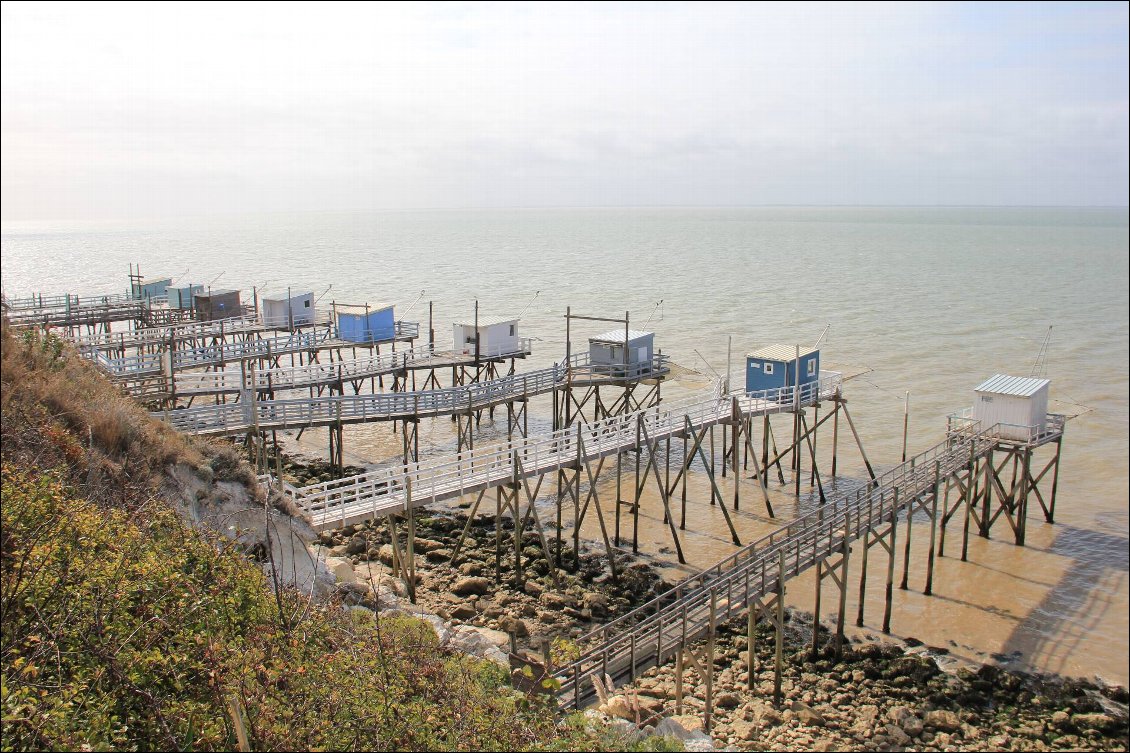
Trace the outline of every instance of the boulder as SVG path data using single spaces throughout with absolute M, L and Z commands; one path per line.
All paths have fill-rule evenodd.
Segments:
M 738 741 L 749 742 L 756 740 L 759 732 L 759 725 L 755 722 L 749 722 L 741 720 L 736 720 L 731 723 L 732 734 Z
M 539 598 L 544 591 L 544 588 L 541 584 L 534 580 L 527 580 L 524 585 L 524 589 L 525 593 L 535 598 Z
M 1119 725 L 1116 719 L 1104 713 L 1078 713 L 1071 716 L 1071 721 L 1074 726 L 1081 730 L 1094 730 L 1102 732 L 1109 730 L 1113 732 Z
M 517 638 L 523 638 L 529 636 L 529 629 L 524 621 L 515 617 L 505 617 L 500 621 L 500 625 L 505 632 L 514 634 Z
M 704 735 L 702 719 L 693 715 L 681 715 L 666 718 L 660 721 L 655 728 L 655 734 L 659 736 L 668 736 L 684 741 L 699 738 Z
M 336 557 L 328 557 L 325 561 L 326 568 L 332 573 L 339 583 L 347 584 L 357 582 L 352 563 L 350 561 Z
M 792 704 L 791 709 L 797 720 L 802 724 L 806 726 L 810 726 L 823 727 L 826 723 L 823 716 L 805 703 L 797 701 Z
M 368 548 L 368 543 L 364 536 L 358 534 L 351 537 L 346 544 L 345 554 L 350 555 L 360 555 L 365 553 Z
M 936 709 L 927 712 L 923 720 L 926 726 L 945 732 L 954 732 L 961 729 L 961 721 L 955 713 L 947 710 Z
M 550 592 L 543 592 L 539 598 L 539 602 L 546 607 L 550 609 L 563 609 L 569 604 L 569 600 L 562 595 Z
M 416 552 L 426 553 L 443 548 L 444 544 L 435 540 L 424 538 L 417 538 L 414 542 L 414 548 Z
M 458 604 L 450 610 L 450 614 L 453 619 L 464 620 L 469 620 L 474 618 L 478 613 L 474 606 L 470 604 Z
M 892 723 L 887 723 L 883 729 L 885 734 L 890 741 L 897 746 L 904 747 L 911 743 L 912 739 L 899 725 Z
M 582 598 L 582 607 L 590 611 L 593 616 L 602 617 L 607 615 L 609 606 L 609 601 L 606 595 L 596 592 L 586 592 Z
M 727 709 L 732 709 L 737 707 L 740 702 L 740 698 L 736 693 L 730 692 L 723 692 L 718 694 L 714 701 L 715 705 L 720 708 Z
M 491 583 L 489 579 L 481 577 L 471 576 L 466 576 L 458 579 L 452 587 L 452 592 L 458 595 L 464 596 L 471 595 L 485 595 L 490 589 Z

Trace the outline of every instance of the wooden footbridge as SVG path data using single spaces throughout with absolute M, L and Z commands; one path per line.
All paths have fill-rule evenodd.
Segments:
M 1034 448 L 1062 440 L 1064 417 L 1050 414 L 1046 426 L 1025 442 L 1001 439 L 998 425 L 983 431 L 971 421 L 953 425 L 945 441 L 886 472 L 856 490 L 830 498 L 822 506 L 737 551 L 711 567 L 683 581 L 663 595 L 580 639 L 585 647 L 579 659 L 551 671 L 560 684 L 560 703 L 563 708 L 582 708 L 596 698 L 592 680 L 629 683 L 649 668 L 676 658 L 676 702 L 681 712 L 684 670 L 692 665 L 705 683 L 707 724 L 712 710 L 713 640 L 719 625 L 743 616 L 748 622 L 751 657 L 756 619 L 766 617 L 777 627 L 776 694 L 780 698 L 785 583 L 813 567 L 818 572 L 817 614 L 820 583 L 826 577 L 834 580 L 840 591 L 836 641 L 838 650 L 843 641 L 849 560 L 853 543 L 863 543 L 858 624 L 862 625 L 868 548 L 879 543 L 888 554 L 884 630 L 889 629 L 896 554 L 896 536 L 901 516 L 907 520 L 905 557 L 909 557 L 910 518 L 918 512 L 931 522 L 925 593 L 932 592 L 935 551 L 941 555 L 946 522 L 964 510 L 962 560 L 966 558 L 971 519 L 985 536 L 995 519 L 1004 514 L 1021 544 L 1029 497 L 1038 499 L 1049 521 L 1054 517 L 1054 483 L 1047 504 L 1037 484 L 1052 467 L 1058 471 L 1059 451 L 1041 474 L 1033 475 L 1028 461 Z M 995 450 L 1024 456 L 1023 474 L 1007 491 L 991 459 Z M 700 640 L 707 644 L 697 658 L 689 648 Z M 1001 500 L 994 516 L 991 498 L 995 490 Z M 952 506 L 949 499 L 951 489 L 961 492 Z M 906 588 L 905 562 L 902 588 Z M 750 671 L 750 688 L 756 682 Z
M 589 363 L 587 354 L 573 357 L 569 363 L 524 373 L 516 373 L 492 380 L 432 390 L 360 394 L 333 394 L 290 399 L 256 400 L 252 390 L 260 392 L 352 383 L 381 374 L 399 373 L 409 369 L 432 369 L 467 362 L 472 356 L 447 352 L 435 352 L 427 348 L 350 361 L 273 369 L 255 373 L 228 371 L 176 374 L 178 394 L 242 393 L 240 401 L 154 412 L 153 416 L 164 420 L 181 432 L 202 435 L 229 435 L 292 428 L 304 428 L 381 421 L 413 420 L 424 417 L 476 412 L 558 390 L 570 379 L 575 383 L 612 383 L 662 377 L 668 370 L 666 357 L 656 356 L 649 364 L 637 364 L 625 370 L 618 367 L 598 367 Z M 528 345 L 522 345 L 522 354 L 528 352 Z M 516 353 L 502 353 L 505 358 Z
M 590 482 L 589 498 L 600 515 L 600 502 L 596 493 L 593 466 L 604 458 L 647 449 L 675 437 L 693 439 L 695 447 L 685 458 L 681 476 L 697 456 L 703 456 L 701 444 L 707 428 L 724 423 L 738 425 L 753 417 L 795 410 L 838 397 L 842 381 L 839 374 L 831 373 L 810 384 L 752 394 L 720 395 L 666 404 L 559 429 L 551 433 L 475 449 L 449 457 L 408 464 L 299 488 L 283 485 L 286 492 L 309 516 L 316 531 L 412 512 L 416 507 L 479 492 L 501 487 L 526 489 L 531 517 L 536 515 L 528 482 L 557 471 L 587 472 Z M 653 471 L 658 479 L 659 469 L 653 456 L 642 477 Z M 674 533 L 674 515 L 669 515 Z M 670 504 L 666 493 L 663 504 Z

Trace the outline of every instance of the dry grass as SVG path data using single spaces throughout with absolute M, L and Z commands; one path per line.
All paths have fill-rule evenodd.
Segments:
M 199 466 L 217 450 L 204 444 L 197 445 L 151 417 L 140 406 L 118 391 L 93 365 L 83 359 L 58 336 L 33 330 L 12 330 L 5 320 L 2 325 L 0 359 L 0 425 L 4 458 L 30 468 L 64 467 L 70 470 L 71 482 L 107 503 L 119 503 L 147 496 L 160 482 L 164 469 L 179 462 Z

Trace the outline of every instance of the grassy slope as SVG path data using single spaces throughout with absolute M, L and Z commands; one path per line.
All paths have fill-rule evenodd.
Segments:
M 440 650 L 429 627 L 408 618 L 379 618 L 330 603 L 315 603 L 294 592 L 271 593 L 259 568 L 222 537 L 188 527 L 160 497 L 171 464 L 211 465 L 217 477 L 247 478 L 250 472 L 227 447 L 189 442 L 155 422 L 53 337 L 12 334 L 4 323 L 2 353 L 2 693 L 3 749 L 86 748 L 230 749 L 239 746 L 241 733 L 255 749 L 466 749 L 593 748 L 617 743 L 555 724 L 548 708 L 511 690 L 501 668 Z

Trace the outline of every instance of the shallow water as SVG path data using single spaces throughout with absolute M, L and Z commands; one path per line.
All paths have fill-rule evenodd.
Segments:
M 941 439 L 947 413 L 970 405 L 973 386 L 996 372 L 1028 376 L 1048 326 L 1054 325 L 1047 361 L 1053 411 L 1076 415 L 1066 429 L 1056 525 L 1030 520 L 1027 548 L 1014 547 L 1000 526 L 991 542 L 973 537 L 969 563 L 957 562 L 960 539 L 937 564 L 934 597 L 923 597 L 925 533 L 915 535 L 909 591 L 897 591 L 892 630 L 971 657 L 1020 652 L 1017 664 L 1128 682 L 1128 589 L 1128 218 L 1126 209 L 769 208 L 761 209 L 636 209 L 332 213 L 214 218 L 157 223 L 5 224 L 1 240 L 4 293 L 115 292 L 125 289 L 128 263 L 140 263 L 145 274 L 242 289 L 308 286 L 327 302 L 396 302 L 399 317 L 426 322 L 432 300 L 438 346 L 450 343 L 450 321 L 470 315 L 477 297 L 482 315 L 515 315 L 525 309 L 520 334 L 536 338 L 534 355 L 519 370 L 548 365 L 564 354 L 564 311 L 617 318 L 630 310 L 632 327 L 655 330 L 657 348 L 703 377 L 664 385 L 665 397 L 686 393 L 726 370 L 728 348 L 734 375 L 740 379 L 744 352 L 774 342 L 812 344 L 830 324 L 821 348 L 825 368 L 870 371 L 846 384 L 845 393 L 869 457 L 879 467 L 899 461 L 904 394 L 910 391 L 909 451 L 924 449 Z M 733 549 L 724 522 L 699 475 L 692 479 L 686 545 L 690 566 L 708 565 Z M 400 436 L 385 424 L 347 428 L 346 451 L 353 462 L 378 463 L 400 452 Z M 749 483 L 736 524 L 744 541 L 752 540 L 773 526 Z M 645 499 L 641 550 L 672 546 L 657 499 Z M 880 625 L 885 561 L 872 549 L 864 623 Z M 420 424 L 424 454 L 440 454 L 454 445 L 453 424 L 443 417 Z M 864 473 L 859 455 L 841 441 L 840 471 L 852 477 Z M 811 575 L 790 588 L 789 603 L 808 608 L 813 591 Z M 531 431 L 548 427 L 549 397 L 532 401 Z M 797 513 L 798 503 L 783 492 L 774 495 L 779 521 Z M 312 431 L 302 438 L 309 450 L 324 448 L 325 433 Z M 615 325 L 574 326 L 575 341 Z M 485 421 L 477 446 L 505 434 Z M 857 582 L 854 575 L 848 616 L 854 623 Z M 838 605 L 826 594 L 821 612 L 833 616 Z

